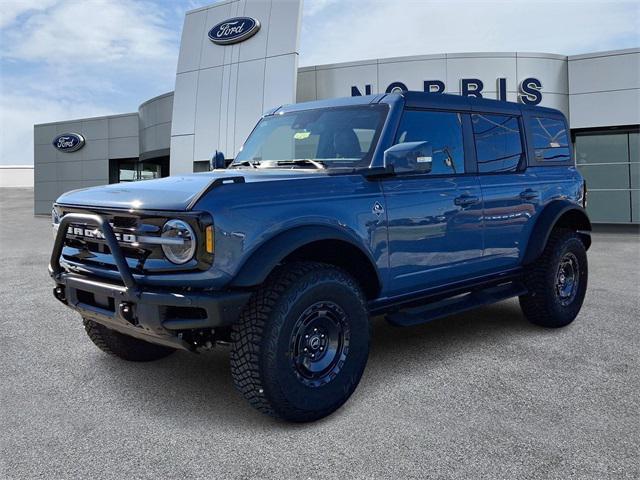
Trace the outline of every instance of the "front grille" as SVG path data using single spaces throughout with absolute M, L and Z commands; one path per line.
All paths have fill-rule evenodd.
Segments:
M 211 265 L 212 257 L 204 252 L 203 247 L 204 239 L 200 233 L 210 223 L 208 215 L 191 212 L 145 212 L 111 211 L 99 209 L 85 209 L 56 205 L 61 216 L 70 213 L 81 213 L 98 214 L 106 218 L 111 225 L 123 254 L 133 274 L 166 273 L 189 270 L 205 270 Z M 95 226 L 75 222 L 69 225 L 61 258 L 70 266 L 79 266 L 112 271 L 118 270 L 109 247 L 99 231 Z M 181 265 L 175 265 L 166 259 L 160 245 L 149 243 L 142 240 L 161 236 L 163 226 L 169 218 L 179 218 L 188 222 L 196 233 L 198 244 L 197 254 L 191 261 Z

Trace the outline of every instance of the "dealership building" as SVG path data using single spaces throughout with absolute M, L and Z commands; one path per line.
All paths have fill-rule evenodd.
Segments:
M 103 184 L 133 181 L 208 170 L 211 157 L 217 150 L 232 159 L 263 112 L 279 105 L 320 99 L 410 90 L 474 96 L 546 106 L 561 110 L 569 120 L 577 165 L 589 186 L 589 214 L 595 223 L 640 223 L 640 48 L 568 56 L 556 53 L 505 52 L 471 53 L 446 53 L 417 56 L 373 59 L 337 64 L 298 67 L 302 0 L 228 0 L 186 12 L 176 72 L 175 90 L 143 102 L 134 112 L 84 119 L 62 119 L 58 122 L 34 125 L 34 185 L 36 214 L 49 214 L 52 202 L 65 191 Z

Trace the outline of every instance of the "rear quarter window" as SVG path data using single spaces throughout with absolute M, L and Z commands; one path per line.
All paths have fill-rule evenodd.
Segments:
M 529 122 L 529 131 L 534 150 L 534 157 L 536 162 L 561 162 L 565 163 L 571 161 L 568 130 L 566 124 L 562 119 L 537 116 L 532 116 Z

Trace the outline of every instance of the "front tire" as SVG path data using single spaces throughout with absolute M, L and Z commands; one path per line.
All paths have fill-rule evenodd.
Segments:
M 314 421 L 328 415 L 345 403 L 358 384 L 366 364 L 369 348 L 369 320 L 364 296 L 357 282 L 345 272 L 330 265 L 313 262 L 298 262 L 284 266 L 274 273 L 254 295 L 232 331 L 231 369 L 235 386 L 256 409 L 271 416 L 289 421 L 302 422 Z
M 557 230 L 552 232 L 543 253 L 530 270 L 527 276 L 528 294 L 519 297 L 521 307 L 526 317 L 531 323 L 545 327 L 556 328 L 568 325 L 576 318 L 582 306 L 586 292 L 588 277 L 588 267 L 585 247 L 577 233 L 564 230 Z
M 176 351 L 174 349 L 154 344 L 125 335 L 88 319 L 83 319 L 85 330 L 88 336 L 97 347 L 104 352 L 110 355 L 118 357 L 124 360 L 135 362 L 146 362 L 158 360 L 167 356 Z

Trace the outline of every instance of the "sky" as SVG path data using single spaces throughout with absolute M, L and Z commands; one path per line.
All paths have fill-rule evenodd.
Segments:
M 159 94 L 173 90 L 180 38 L 185 12 L 214 1 L 200 0 L 0 0 L 0 164 L 33 164 L 33 124 L 135 111 L 140 103 Z M 605 50 L 640 47 L 640 0 L 527 1 L 333 0 L 304 0 L 299 66 L 419 54 L 483 51 L 529 51 L 574 54 Z

